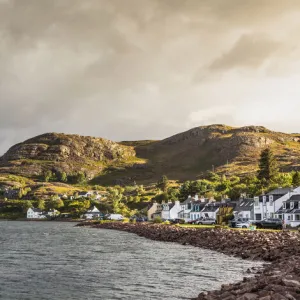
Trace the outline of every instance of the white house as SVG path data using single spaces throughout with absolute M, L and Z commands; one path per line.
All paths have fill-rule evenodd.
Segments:
M 43 211 L 37 208 L 29 208 L 27 211 L 27 219 L 42 219 L 46 218 L 45 214 L 43 214 Z
M 243 198 L 239 200 L 233 211 L 233 215 L 237 218 L 242 218 L 247 219 L 254 220 L 254 199 L 248 198 L 250 199 L 245 199 Z
M 190 214 L 193 208 L 193 203 L 196 201 L 198 201 L 198 195 L 196 195 L 193 197 L 189 195 L 187 199 L 183 202 L 181 204 L 182 209 L 178 217 L 185 220 L 187 222 L 191 220 L 191 218 Z
M 289 199 L 284 202 L 283 203 L 282 207 L 275 213 L 275 218 L 279 218 L 284 220 L 286 224 L 291 226 L 292 227 L 296 227 L 300 225 L 300 194 L 295 194 L 297 195 L 292 195 Z
M 86 212 L 83 216 L 87 219 L 91 219 L 100 217 L 101 215 L 100 211 L 94 206 L 94 207 Z
M 170 203 L 170 202 L 166 204 L 162 204 L 162 208 L 161 217 L 162 219 L 169 220 L 178 218 L 178 214 L 182 211 L 182 207 L 181 206 L 180 201 L 175 201 L 174 203 Z
M 221 205 L 221 203 L 219 202 L 208 202 L 201 211 L 200 213 L 200 217 L 205 218 L 210 218 L 217 219 L 217 214 Z
M 272 191 L 265 195 L 263 195 L 254 198 L 254 220 L 262 220 L 266 218 L 271 218 L 275 217 L 276 212 L 283 206 L 283 202 L 289 200 L 291 196 L 298 194 L 300 194 L 300 187 L 298 187 L 294 189 L 290 188 L 279 188 Z
M 193 202 L 192 206 L 192 210 L 190 212 L 190 220 L 196 220 L 200 218 L 201 216 L 201 212 L 204 208 L 208 202 L 207 201 L 207 200 L 203 198 L 199 200 Z

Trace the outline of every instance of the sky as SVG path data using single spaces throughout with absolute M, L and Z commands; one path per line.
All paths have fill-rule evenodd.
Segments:
M 300 132 L 299 114 L 300 110 L 300 0 L 273 1 L 268 0 L 67 0 L 0 0 L 0 155 L 15 143 L 45 132 L 61 132 L 102 137 L 115 140 L 161 139 L 197 126 L 213 124 L 225 124 L 233 126 L 261 125 L 273 130 L 288 132 Z

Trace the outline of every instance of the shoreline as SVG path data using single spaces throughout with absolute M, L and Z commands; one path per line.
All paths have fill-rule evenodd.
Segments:
M 63 222 L 68 223 L 66 222 L 75 223 L 79 223 L 83 222 L 83 220 L 79 220 L 65 219 L 67 220 L 61 219 L 54 220 L 40 219 L 26 219 L 28 218 L 20 219 L 1 219 L 0 217 L 0 222 L 3 221 L 9 222 L 13 221 L 20 222 Z
M 175 226 L 169 226 L 157 224 L 136 224 L 112 222 L 100 224 L 92 224 L 89 222 L 82 222 L 75 226 L 87 226 L 92 228 L 109 229 L 130 232 L 149 239 L 167 242 L 173 242 L 203 248 L 246 259 L 263 261 L 270 264 L 264 264 L 263 269 L 253 273 L 255 277 L 245 278 L 240 282 L 232 284 L 223 284 L 220 290 L 205 292 L 200 293 L 194 300 L 254 300 L 258 299 L 263 300 L 300 300 L 300 234 L 296 232 L 282 231 L 275 232 L 247 231 L 237 231 L 223 229 L 207 228 L 186 228 Z

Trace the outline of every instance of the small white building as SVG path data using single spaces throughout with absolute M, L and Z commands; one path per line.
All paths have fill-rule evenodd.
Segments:
M 210 201 L 212 202 L 207 203 L 202 210 L 200 214 L 200 217 L 204 218 L 208 218 L 217 219 L 217 214 L 221 205 L 221 203 L 219 202 L 214 202 Z
M 43 214 L 43 211 L 37 208 L 29 208 L 27 211 L 27 219 L 43 219 L 47 217 L 45 216 L 47 215 Z
M 101 215 L 100 211 L 94 206 L 94 207 L 86 212 L 83 216 L 84 217 L 87 219 L 99 218 Z
M 201 214 L 202 210 L 204 209 L 207 204 L 207 200 L 203 198 L 202 199 L 195 201 L 192 204 L 192 209 L 190 213 L 190 220 L 195 220 L 200 219 L 202 215 Z
M 284 202 L 283 203 L 282 207 L 275 213 L 275 218 L 279 218 L 283 220 L 284 220 L 285 224 L 289 225 L 292 227 L 296 227 L 300 225 L 300 194 L 296 194 L 298 195 L 292 195 L 289 199 Z
M 191 212 L 193 209 L 193 203 L 196 201 L 198 201 L 198 195 L 196 195 L 193 197 L 189 195 L 187 199 L 183 202 L 181 204 L 182 209 L 180 213 L 179 214 L 179 218 L 185 220 L 185 222 L 189 222 L 191 219 Z
M 240 218 L 254 220 L 254 199 L 250 198 L 246 198 L 246 199 L 243 198 L 239 200 L 233 211 L 233 216 L 234 214 L 235 218 Z
M 176 201 L 173 203 L 162 204 L 162 207 L 161 218 L 166 220 L 177 219 L 179 214 L 182 210 L 182 205 L 181 207 L 180 201 Z

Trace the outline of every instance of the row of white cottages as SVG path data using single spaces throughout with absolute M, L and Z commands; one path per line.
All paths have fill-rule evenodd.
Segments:
M 38 208 L 29 208 L 27 211 L 27 219 L 45 219 L 48 217 L 56 217 L 60 215 L 60 212 L 54 209 L 53 211 L 52 209 L 47 212 L 42 210 Z M 86 219 L 90 219 L 99 218 L 101 215 L 100 211 L 94 206 L 85 212 L 81 217 Z
M 293 227 L 300 225 L 300 187 L 295 188 L 279 188 L 261 196 L 250 199 L 241 199 L 235 202 L 228 199 L 218 202 L 212 199 L 208 200 L 203 198 L 199 199 L 197 195 L 194 197 L 189 196 L 184 202 L 175 201 L 174 203 L 163 203 L 161 204 L 154 202 L 148 210 L 148 220 L 153 220 L 156 216 L 166 220 L 180 218 L 189 221 L 205 217 L 217 219 L 217 217 L 219 210 L 222 206 L 232 206 L 235 217 L 246 218 L 250 220 L 257 221 L 269 218 L 280 218 L 287 224 Z
M 221 202 L 217 202 L 213 199 L 208 200 L 203 198 L 199 199 L 197 195 L 194 197 L 189 196 L 187 200 L 181 203 L 179 201 L 164 203 L 158 204 L 160 203 L 155 202 L 148 208 L 147 214 L 148 220 L 152 220 L 159 217 L 165 220 L 170 220 L 180 218 L 186 221 L 195 220 L 203 217 L 216 219 L 216 218 Z

